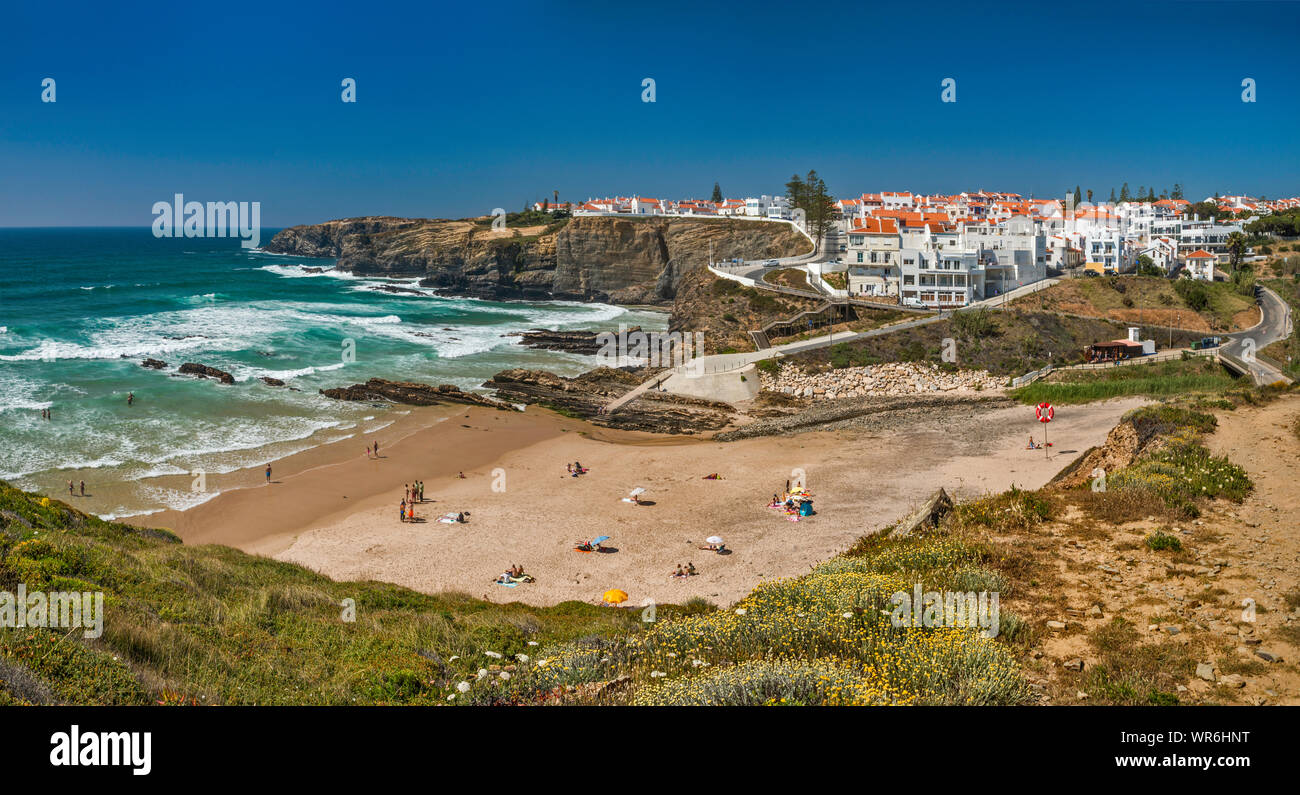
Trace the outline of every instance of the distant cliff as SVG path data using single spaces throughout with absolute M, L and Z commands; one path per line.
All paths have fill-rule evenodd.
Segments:
M 493 230 L 489 219 L 444 220 L 365 217 L 294 227 L 279 232 L 264 248 L 270 252 L 337 259 L 339 268 L 361 275 L 420 277 L 422 285 L 438 288 L 449 294 L 484 298 L 592 300 L 628 304 L 671 304 L 685 275 L 708 262 L 710 242 L 716 258 L 746 257 L 752 259 L 788 256 L 811 251 L 810 241 L 785 223 L 731 219 L 580 217 L 540 226 Z

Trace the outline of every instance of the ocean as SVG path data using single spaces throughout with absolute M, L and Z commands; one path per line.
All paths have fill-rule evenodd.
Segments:
M 476 388 L 497 372 L 510 367 L 540 368 L 571 376 L 595 366 L 595 357 L 526 349 L 506 334 L 537 328 L 574 330 L 629 325 L 662 330 L 666 315 L 602 304 L 566 302 L 497 302 L 436 296 L 410 279 L 365 278 L 330 270 L 334 262 L 244 250 L 234 238 L 157 239 L 149 229 L 0 229 L 0 477 L 21 488 L 61 496 L 69 480 L 84 481 L 101 495 L 81 507 L 110 519 L 192 506 L 218 493 L 160 485 L 195 471 L 223 474 L 384 427 L 409 408 L 337 401 L 318 395 L 317 389 L 358 383 L 374 377 Z M 235 385 L 177 374 L 182 362 L 199 362 L 232 373 Z M 140 366 L 145 357 L 167 362 L 161 371 Z M 261 375 L 284 380 L 287 387 L 267 386 Z M 419 292 L 385 292 L 384 284 Z

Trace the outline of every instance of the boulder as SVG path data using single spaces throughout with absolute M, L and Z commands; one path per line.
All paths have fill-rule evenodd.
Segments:
M 179 369 L 180 373 L 191 375 L 204 378 L 213 378 L 224 384 L 234 384 L 234 378 L 230 373 L 205 365 L 197 363 L 188 362 L 181 365 Z

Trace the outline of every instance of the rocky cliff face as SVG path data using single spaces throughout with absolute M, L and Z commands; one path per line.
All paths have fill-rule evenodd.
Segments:
M 810 242 L 787 225 L 768 222 L 720 219 L 581 217 L 542 226 L 493 230 L 489 219 L 443 220 L 366 217 L 289 228 L 280 232 L 266 245 L 266 251 L 304 256 L 337 258 L 339 268 L 362 275 L 421 277 L 421 284 L 452 294 L 484 298 L 593 300 L 629 304 L 671 304 L 684 275 L 708 262 L 710 243 L 718 260 L 733 257 L 762 258 L 788 256 L 810 250 Z

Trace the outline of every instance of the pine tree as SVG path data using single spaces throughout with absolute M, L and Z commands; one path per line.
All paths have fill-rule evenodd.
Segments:
M 1129 190 L 1128 183 L 1124 182 L 1121 188 L 1119 200 L 1122 202 L 1127 202 L 1131 200 L 1131 196 Z
M 712 202 L 719 203 L 723 201 L 723 195 L 718 182 L 715 183 L 712 194 Z
M 1110 192 L 1109 203 L 1113 205 L 1116 203 L 1116 195 L 1115 190 L 1113 186 Z

